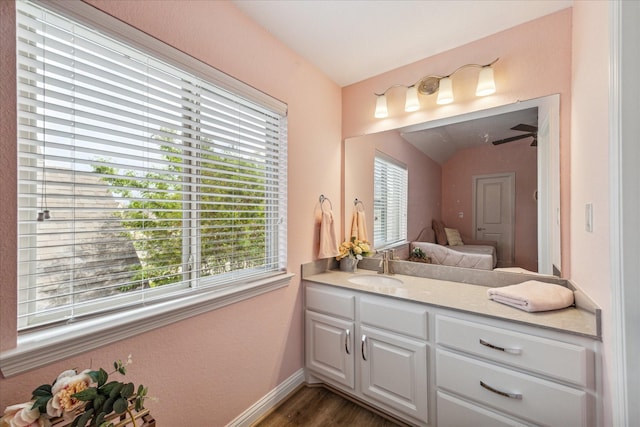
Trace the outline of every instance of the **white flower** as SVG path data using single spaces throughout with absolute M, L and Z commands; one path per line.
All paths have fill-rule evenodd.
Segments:
M 32 409 L 33 401 L 24 403 L 8 406 L 4 412 L 5 415 L 0 420 L 0 426 L 5 427 L 5 426 L 12 427 L 48 427 L 51 425 L 49 421 L 42 416 L 37 408 Z
M 83 402 L 71 396 L 89 387 L 92 381 L 86 370 L 79 374 L 74 370 L 68 370 L 60 374 L 52 387 L 52 393 L 53 397 L 47 402 L 47 414 L 52 417 L 59 417 L 66 411 L 70 411 L 80 406 Z

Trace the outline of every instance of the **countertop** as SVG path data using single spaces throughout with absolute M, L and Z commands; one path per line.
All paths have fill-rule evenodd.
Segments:
M 596 314 L 587 310 L 575 307 L 570 307 L 559 310 L 531 313 L 503 304 L 490 300 L 487 295 L 488 286 L 397 274 L 388 277 L 401 280 L 402 284 L 390 286 L 379 286 L 355 284 L 347 280 L 355 275 L 363 276 L 370 275 L 377 275 L 375 271 L 359 269 L 357 273 L 349 273 L 336 270 L 330 270 L 302 277 L 305 281 L 323 284 L 397 298 L 426 304 L 437 307 L 441 307 L 539 327 L 561 331 L 596 339 L 600 339 L 598 332 L 598 320 Z

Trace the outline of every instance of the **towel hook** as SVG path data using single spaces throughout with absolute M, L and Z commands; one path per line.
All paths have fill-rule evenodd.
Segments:
M 324 202 L 327 201 L 329 202 L 330 208 L 332 211 L 332 204 L 329 198 L 328 198 L 321 194 L 319 198 L 320 206 L 321 206 L 321 210 L 324 211 Z
M 364 205 L 362 201 L 356 198 L 355 197 L 354 204 L 355 207 L 358 211 L 360 206 L 361 207 L 363 212 L 364 208 Z

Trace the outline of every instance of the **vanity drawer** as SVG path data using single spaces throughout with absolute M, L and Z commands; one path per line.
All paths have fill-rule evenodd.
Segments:
M 481 407 L 467 401 L 459 399 L 441 391 L 437 391 L 437 419 L 437 427 L 459 427 L 463 426 L 484 427 L 527 427 L 527 425 L 515 420 L 506 417 L 493 411 Z
M 361 323 L 423 340 L 428 340 L 428 314 L 426 306 L 420 304 L 409 302 L 396 300 L 388 298 L 365 295 L 360 298 L 359 306 Z
M 592 371 L 593 358 L 588 349 L 580 346 L 471 322 L 447 317 L 438 316 L 436 323 L 436 340 L 439 345 L 469 353 L 537 373 L 582 386 L 587 386 L 589 381 L 588 372 Z
M 438 388 L 467 398 L 484 405 L 495 408 L 501 412 L 529 420 L 537 425 L 556 426 L 584 426 L 588 425 L 586 392 L 511 370 L 447 351 L 437 349 L 436 380 Z
M 336 288 L 323 286 L 306 285 L 305 302 L 307 309 L 351 320 L 355 320 L 355 294 L 351 292 Z

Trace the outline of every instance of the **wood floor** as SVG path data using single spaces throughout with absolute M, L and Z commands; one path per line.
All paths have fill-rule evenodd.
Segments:
M 404 425 L 365 408 L 342 396 L 322 386 L 303 386 L 282 403 L 267 416 L 251 427 L 269 427 L 292 426 L 317 427 L 341 426 L 348 427 L 396 427 Z

